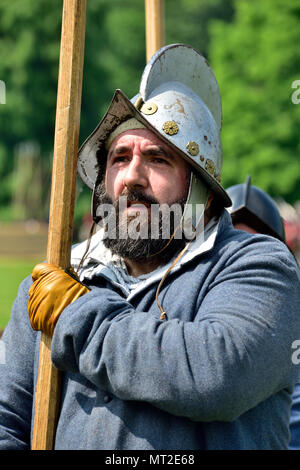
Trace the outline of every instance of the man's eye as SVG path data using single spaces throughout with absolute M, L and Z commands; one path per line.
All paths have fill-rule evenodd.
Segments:
M 118 156 L 113 159 L 113 164 L 115 163 L 119 163 L 127 161 L 128 157 L 124 156 Z
M 153 157 L 152 160 L 153 163 L 162 164 L 166 164 L 168 163 L 167 160 L 164 159 L 159 157 Z

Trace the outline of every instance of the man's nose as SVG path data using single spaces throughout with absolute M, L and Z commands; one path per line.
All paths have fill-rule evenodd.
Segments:
M 130 162 L 125 171 L 123 181 L 124 186 L 128 188 L 146 188 L 148 184 L 147 175 L 147 170 L 145 164 L 140 156 L 133 156 Z

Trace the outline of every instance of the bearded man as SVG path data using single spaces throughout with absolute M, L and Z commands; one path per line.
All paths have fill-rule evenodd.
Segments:
M 139 94 L 130 101 L 121 91 L 117 89 L 106 115 L 79 151 L 79 174 L 87 186 L 93 190 L 92 216 L 99 229 L 88 241 L 75 246 L 72 251 L 72 265 L 77 274 L 43 263 L 22 284 L 3 338 L 6 348 L 6 365 L 1 365 L 0 418 L 0 449 L 29 449 L 38 358 L 40 330 L 52 335 L 52 361 L 63 373 L 63 389 L 54 449 L 187 450 L 212 449 L 286 449 L 289 441 L 289 415 L 292 389 L 297 377 L 297 368 L 291 360 L 293 341 L 300 337 L 299 284 L 295 262 L 286 247 L 276 239 L 263 235 L 251 235 L 233 229 L 229 214 L 224 208 L 232 204 L 221 184 L 221 103 L 217 82 L 206 60 L 191 47 L 177 44 L 161 48 L 146 66 L 141 81 Z

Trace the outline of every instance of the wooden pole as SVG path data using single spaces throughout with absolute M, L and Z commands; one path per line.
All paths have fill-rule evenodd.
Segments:
M 146 28 L 146 57 L 147 63 L 155 52 L 165 45 L 165 32 L 164 9 L 164 0 L 145 0 L 145 6 Z
M 47 253 L 47 261 L 63 268 L 70 266 L 70 257 L 72 238 L 77 164 L 82 84 L 86 13 L 86 0 L 64 0 L 63 7 L 59 70 L 54 145 L 54 149 L 49 223 Z M 39 360 L 39 368 L 35 396 L 35 415 L 32 442 L 32 450 L 51 450 L 54 446 L 55 432 L 59 409 L 61 373 L 51 364 L 51 338 L 42 333 Z

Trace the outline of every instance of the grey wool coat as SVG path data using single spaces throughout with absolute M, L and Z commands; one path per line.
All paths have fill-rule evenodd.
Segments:
M 55 444 L 55 449 L 100 449 L 135 450 L 167 449 L 178 450 L 223 449 L 286 449 L 289 442 L 289 419 L 293 386 L 299 378 L 299 367 L 292 362 L 292 343 L 300 338 L 299 291 L 299 272 L 293 258 L 282 242 L 264 235 L 252 235 L 233 229 L 229 215 L 225 210 L 217 226 L 204 242 L 191 248 L 166 278 L 158 298 L 168 316 L 163 321 L 154 297 L 161 277 L 159 272 L 148 278 L 130 293 L 114 279 L 105 261 L 97 259 L 97 248 L 102 244 L 95 238 L 91 256 L 81 277 L 91 287 L 91 291 L 67 307 L 58 321 L 52 341 L 52 359 L 56 367 L 63 371 L 61 405 Z M 0 449 L 29 449 L 34 411 L 34 392 L 37 373 L 40 334 L 31 329 L 27 311 L 28 291 L 32 281 L 30 276 L 22 282 L 13 307 L 11 319 L 1 339 L 5 348 L 5 360 L 0 363 Z M 76 263 L 76 251 L 82 248 L 74 247 L 73 258 Z

